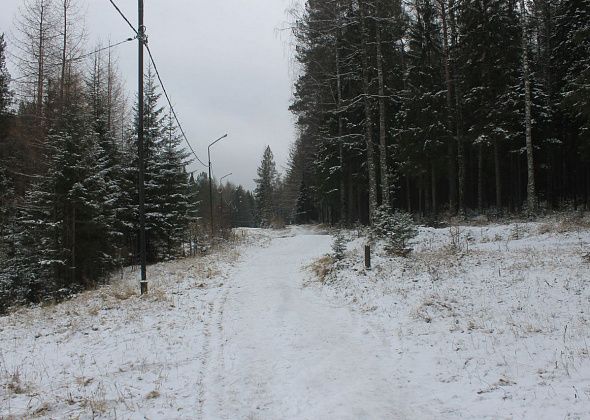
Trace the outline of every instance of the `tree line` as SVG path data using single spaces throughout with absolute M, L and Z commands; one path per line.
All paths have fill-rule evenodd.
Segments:
M 379 205 L 399 208 L 425 217 L 477 213 L 534 212 L 567 208 L 589 208 L 590 183 L 590 1 L 584 0 L 353 0 L 307 0 L 303 10 L 295 13 L 293 29 L 299 73 L 291 109 L 297 118 L 299 132 L 284 181 L 285 199 L 295 219 L 368 223 Z
M 46 299 L 59 299 L 107 280 L 114 269 L 138 263 L 138 165 L 137 140 L 139 117 L 144 120 L 147 257 L 149 263 L 171 259 L 196 252 L 211 240 L 209 181 L 206 175 L 187 171 L 193 157 L 185 150 L 171 111 L 160 104 L 161 91 L 151 67 L 147 68 L 144 86 L 145 113 L 140 117 L 136 105 L 131 107 L 117 67 L 117 60 L 111 43 L 86 46 L 80 0 L 25 0 L 16 19 L 16 30 L 8 45 L 4 35 L 0 35 L 0 312 L 8 306 L 24 302 L 40 302 Z M 254 226 L 255 205 L 253 195 L 241 187 L 214 181 L 214 233 L 226 226 Z M 7 69 L 7 57 L 14 61 L 19 77 L 12 79 Z

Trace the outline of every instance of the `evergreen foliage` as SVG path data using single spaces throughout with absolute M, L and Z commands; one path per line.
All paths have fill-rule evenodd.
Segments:
M 335 260 L 343 260 L 346 250 L 346 241 L 343 230 L 338 230 L 334 236 L 332 244 L 332 254 Z
M 261 227 L 270 227 L 277 213 L 277 190 L 279 181 L 273 154 L 269 146 L 267 146 L 264 151 L 261 163 L 257 171 L 256 187 L 254 193 L 256 201 L 258 222 Z
M 393 210 L 387 206 L 380 206 L 375 213 L 374 222 L 372 226 L 372 231 L 375 236 L 385 241 L 385 249 L 392 253 L 403 254 L 407 251 L 409 243 L 418 233 L 411 214 L 401 210 Z
M 322 222 L 369 223 L 371 176 L 377 177 L 377 202 L 428 217 L 477 211 L 516 212 L 527 210 L 525 203 L 539 203 L 546 209 L 558 208 L 568 202 L 575 206 L 590 207 L 589 89 L 590 54 L 589 31 L 590 1 L 525 1 L 525 9 L 515 0 L 466 1 L 434 0 L 391 1 L 357 0 L 350 2 L 338 0 L 308 1 L 294 22 L 297 60 L 301 69 L 290 110 L 296 115 L 300 135 L 294 145 L 286 180 L 292 213 L 300 215 L 302 206 Z M 379 188 L 380 183 L 390 187 L 391 197 Z M 385 139 L 386 148 L 376 147 Z M 369 157 L 371 147 L 376 153 Z

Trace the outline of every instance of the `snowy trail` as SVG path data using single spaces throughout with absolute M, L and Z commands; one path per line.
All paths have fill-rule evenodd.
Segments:
M 227 288 L 216 303 L 217 327 L 211 331 L 205 374 L 202 384 L 202 406 L 199 414 L 206 418 L 351 418 L 394 419 L 411 417 L 404 406 L 403 384 L 398 383 L 395 366 L 400 361 L 384 341 L 374 336 L 360 318 L 348 309 L 332 306 L 312 290 L 301 287 L 304 277 L 303 266 L 330 249 L 331 237 L 297 228 L 295 236 L 273 239 L 269 247 L 251 249 L 226 283 Z

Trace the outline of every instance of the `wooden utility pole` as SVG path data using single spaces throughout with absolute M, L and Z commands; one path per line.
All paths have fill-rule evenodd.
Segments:
M 143 0 L 138 0 L 138 117 L 138 144 L 139 166 L 139 210 L 140 226 L 139 239 L 141 275 L 140 288 L 141 294 L 147 293 L 146 260 L 146 243 L 145 220 L 145 198 L 144 173 L 145 169 L 144 154 L 144 94 L 143 75 L 144 71 L 143 66 L 144 59 L 143 55 L 145 38 L 143 20 Z

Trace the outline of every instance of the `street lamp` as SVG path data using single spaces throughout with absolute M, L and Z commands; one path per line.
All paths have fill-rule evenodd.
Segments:
M 214 235 L 213 211 L 213 202 L 212 185 L 211 164 L 210 149 L 214 144 L 227 137 L 229 135 L 225 134 L 208 145 L 208 161 L 209 179 L 210 213 L 211 233 L 211 237 L 215 236 Z

